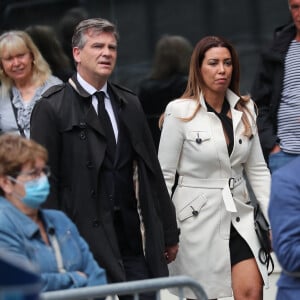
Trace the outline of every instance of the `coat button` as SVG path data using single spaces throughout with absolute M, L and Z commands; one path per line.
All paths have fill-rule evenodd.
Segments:
M 86 164 L 87 169 L 88 168 L 92 168 L 93 166 L 93 165 L 92 161 L 87 161 Z
M 90 192 L 91 197 L 94 198 L 95 198 L 96 194 L 95 190 L 92 189 Z
M 239 139 L 239 144 L 242 144 L 242 139 Z
M 203 143 L 202 142 L 202 139 L 198 137 L 196 139 L 196 143 L 199 144 Z
M 96 228 L 100 226 L 100 221 L 98 220 L 93 220 L 92 225 L 95 229 Z
M 81 130 L 83 131 L 80 131 L 79 136 L 81 140 L 85 140 L 86 138 L 86 136 L 85 131 Z
M 236 217 L 236 222 L 239 222 L 240 221 L 240 217 Z
M 197 210 L 193 210 L 192 212 L 193 216 L 198 216 L 199 212 Z
M 87 124 L 84 122 L 80 122 L 79 124 L 79 128 L 84 129 L 88 128 L 87 127 Z

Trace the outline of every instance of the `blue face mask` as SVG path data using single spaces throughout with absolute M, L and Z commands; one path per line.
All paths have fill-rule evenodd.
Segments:
M 9 177 L 12 181 L 23 184 L 25 189 L 25 196 L 23 197 L 18 196 L 20 195 L 15 194 L 15 196 L 19 198 L 25 205 L 31 208 L 37 209 L 38 208 L 45 202 L 49 194 L 50 190 L 50 185 L 47 176 L 44 175 L 38 178 L 24 183 L 19 181 L 12 177 Z
M 39 208 L 46 200 L 49 194 L 50 190 L 50 185 L 47 176 L 44 175 L 36 179 L 24 183 L 25 191 L 25 196 L 21 199 L 23 203 L 32 208 Z

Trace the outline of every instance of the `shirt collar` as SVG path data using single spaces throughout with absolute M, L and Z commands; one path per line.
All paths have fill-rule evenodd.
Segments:
M 20 232 L 26 236 L 28 238 L 30 238 L 36 234 L 39 230 L 38 225 L 34 222 L 27 216 L 17 208 L 8 200 L 1 196 L 0 201 L 0 207 L 1 209 L 5 208 L 3 209 L 10 211 L 7 213 L 11 216 L 10 220 L 14 223 L 16 227 L 20 227 L 21 226 Z
M 83 88 L 91 95 L 92 95 L 99 90 L 96 89 L 81 77 L 79 73 L 77 73 L 77 79 L 79 83 L 82 87 Z M 107 81 L 102 88 L 98 91 L 103 91 L 108 99 L 109 97 L 107 91 Z
M 10 221 L 14 222 L 15 226 L 20 228 L 20 233 L 25 235 L 29 239 L 39 232 L 39 228 L 37 224 L 17 208 L 8 200 L 1 196 L 0 197 L 0 209 L 4 209 L 9 211 L 7 214 L 11 216 Z M 47 216 L 41 208 L 39 211 L 40 217 L 44 222 L 45 229 L 48 233 L 50 229 L 54 230 L 54 224 L 47 217 Z
M 240 99 L 240 97 L 234 93 L 234 92 L 229 89 L 227 89 L 225 96 L 225 97 L 230 105 L 230 107 L 234 108 L 237 103 Z M 206 105 L 203 93 L 201 91 L 200 98 L 200 102 L 201 106 L 206 108 L 207 110 L 207 105 Z

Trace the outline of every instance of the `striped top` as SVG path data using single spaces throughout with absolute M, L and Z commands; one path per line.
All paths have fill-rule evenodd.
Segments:
M 278 112 L 278 136 L 280 140 L 280 146 L 282 150 L 288 153 L 300 154 L 300 42 L 293 40 L 290 44 L 285 60 L 284 72 L 283 89 L 281 97 L 281 100 Z

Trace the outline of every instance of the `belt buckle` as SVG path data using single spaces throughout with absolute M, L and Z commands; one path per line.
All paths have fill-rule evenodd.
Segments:
M 234 182 L 235 184 L 234 180 L 235 180 L 232 176 L 230 179 L 229 177 L 228 184 L 230 189 L 232 190 L 234 187 Z

